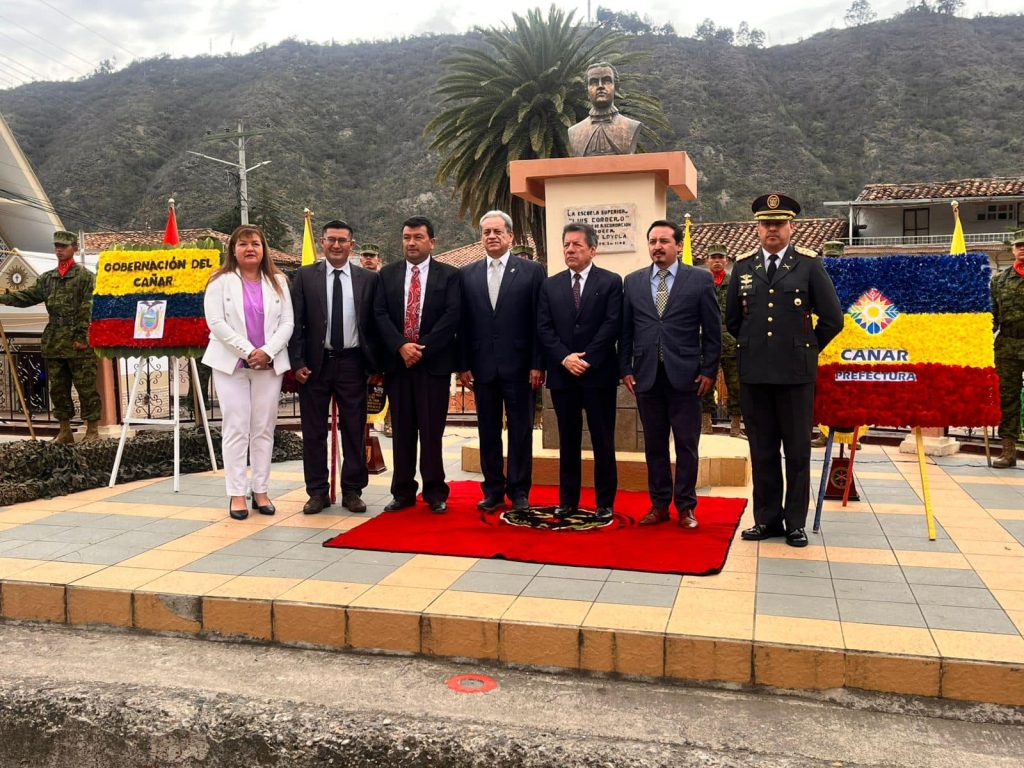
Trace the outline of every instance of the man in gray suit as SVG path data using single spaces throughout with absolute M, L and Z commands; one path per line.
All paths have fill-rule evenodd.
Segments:
M 379 370 L 375 350 L 377 335 L 372 313 L 378 275 L 355 264 L 349 257 L 354 244 L 352 228 L 343 221 L 333 220 L 324 224 L 321 241 L 324 258 L 297 270 L 290 288 L 296 325 L 289 346 L 291 365 L 298 382 L 304 453 L 303 464 L 305 483 L 309 498 L 303 509 L 304 514 L 316 514 L 332 504 L 328 496 L 327 441 L 328 419 L 332 395 L 339 405 L 339 421 L 343 458 L 341 473 L 342 505 L 352 513 L 363 513 L 367 508 L 360 495 L 368 482 L 364 438 L 367 410 L 367 386 L 370 375 Z
M 648 249 L 653 264 L 630 273 L 624 281 L 623 328 L 619 350 L 620 372 L 624 386 L 635 395 L 644 430 L 649 492 L 652 506 L 639 525 L 652 525 L 669 521 L 669 504 L 674 500 L 681 528 L 692 529 L 698 526 L 695 514 L 702 396 L 712 389 L 721 353 L 721 322 L 714 282 L 710 273 L 679 262 L 683 238 L 682 228 L 670 221 L 655 221 L 648 230 Z M 676 474 L 673 482 L 668 443 L 670 429 L 675 442 Z

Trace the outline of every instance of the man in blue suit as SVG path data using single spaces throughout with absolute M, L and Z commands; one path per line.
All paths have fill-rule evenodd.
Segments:
M 598 243 L 597 233 L 589 224 L 571 223 L 563 228 L 563 255 L 568 269 L 546 279 L 540 294 L 537 329 L 546 364 L 547 379 L 558 424 L 560 447 L 560 502 L 556 514 L 566 517 L 577 513 L 582 481 L 581 461 L 582 419 L 585 410 L 593 445 L 596 516 L 611 519 L 617 486 L 617 472 L 614 441 L 618 379 L 616 345 L 621 330 L 622 280 L 617 274 L 593 265 Z
M 649 492 L 652 506 L 639 525 L 652 525 L 669 521 L 669 504 L 674 500 L 681 528 L 692 529 L 698 526 L 695 514 L 702 396 L 712 389 L 721 353 L 721 322 L 714 282 L 709 272 L 680 263 L 679 254 L 683 239 L 682 227 L 670 221 L 655 221 L 648 230 L 648 249 L 653 264 L 630 273 L 624 281 L 623 330 L 619 351 L 620 369 L 624 386 L 635 395 L 644 432 Z M 669 454 L 669 431 L 675 440 L 676 472 L 674 485 Z
M 535 390 L 542 385 L 544 378 L 542 357 L 535 333 L 538 297 L 546 275 L 542 265 L 509 253 L 513 238 L 512 220 L 505 212 L 494 210 L 486 213 L 480 218 L 481 240 L 487 257 L 461 269 L 462 305 L 460 332 L 461 350 L 460 383 L 474 391 L 479 432 L 483 498 L 478 504 L 479 509 L 490 512 L 503 507 L 506 495 L 517 511 L 529 509 L 528 497 L 532 482 L 532 452 Z M 502 441 L 502 408 L 506 414 L 508 437 L 508 472 L 506 480 Z

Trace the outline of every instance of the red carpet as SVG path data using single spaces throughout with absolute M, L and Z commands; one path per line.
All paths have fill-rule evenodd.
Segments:
M 598 526 L 584 517 L 564 524 L 549 517 L 543 507 L 557 504 L 558 488 L 546 486 L 532 488 L 533 523 L 565 526 L 557 530 L 510 524 L 498 513 L 484 514 L 475 508 L 482 495 L 477 481 L 452 482 L 448 514 L 435 516 L 423 502 L 397 513 L 384 513 L 326 542 L 324 546 L 342 548 L 501 559 L 538 563 L 691 575 L 717 574 L 723 567 L 738 523 L 746 504 L 746 499 L 699 497 L 696 513 L 700 528 L 686 531 L 678 527 L 674 508 L 671 521 L 660 525 L 639 527 L 636 523 L 651 506 L 646 493 L 619 491 L 616 500 L 616 516 L 609 524 Z M 584 488 L 580 506 L 593 510 L 593 490 Z

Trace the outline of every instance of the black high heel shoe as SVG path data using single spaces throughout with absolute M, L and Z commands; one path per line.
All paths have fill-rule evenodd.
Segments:
M 229 497 L 228 509 L 229 515 L 232 519 L 239 520 L 245 520 L 248 516 L 248 510 L 245 509 L 237 510 L 232 507 L 230 498 Z
M 268 501 L 268 505 L 259 505 L 256 500 L 254 494 L 252 497 L 252 509 L 264 515 L 274 515 L 276 512 L 276 508 L 273 503 Z

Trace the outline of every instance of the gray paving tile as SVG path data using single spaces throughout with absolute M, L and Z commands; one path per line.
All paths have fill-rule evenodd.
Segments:
M 59 526 L 35 524 L 23 524 L 0 532 L 0 541 L 15 539 L 22 540 L 39 541 L 52 540 L 52 536 L 70 530 L 71 526 Z
M 217 554 L 260 557 L 264 559 L 278 555 L 294 546 L 292 542 L 261 539 L 262 540 L 253 540 L 247 538 L 224 547 L 218 550 Z
M 820 578 L 830 578 L 829 566 L 826 561 L 818 561 L 777 558 L 767 558 L 763 557 L 758 559 L 758 574 L 811 577 Z
M 122 535 L 122 532 L 115 529 L 95 529 L 82 526 L 77 526 L 50 536 L 48 540 L 87 545 L 96 543 Z
M 79 549 L 81 545 L 63 542 L 43 541 L 36 540 L 28 542 L 4 552 L 4 557 L 13 558 L 47 560 L 57 559 L 68 553 Z
M 393 565 L 352 562 L 348 557 L 340 562 L 331 564 L 314 574 L 311 578 L 321 580 L 368 584 L 375 584 L 389 575 L 398 567 Z
M 248 556 L 225 554 L 219 552 L 202 558 L 177 569 L 181 571 L 233 575 L 240 575 L 254 568 L 267 560 L 267 557 L 257 556 Z
M 657 607 L 672 607 L 678 592 L 678 587 L 647 584 L 642 584 L 615 582 L 605 582 L 602 587 L 594 602 L 604 603 Z
M 1018 635 L 1018 630 L 1002 610 L 957 607 L 940 605 L 921 605 L 920 607 L 928 626 L 933 629 L 941 629 L 976 632 L 989 632 L 999 634 Z
M 612 570 L 608 578 L 609 583 L 616 582 L 638 584 L 646 584 L 664 586 L 678 587 L 682 581 L 682 577 L 678 574 L 648 573 L 638 571 L 620 570 Z
M 834 594 L 831 580 L 827 578 L 814 578 L 810 577 L 767 574 L 759 574 L 757 580 L 757 592 L 785 595 L 821 597 L 833 598 Z
M 826 546 L 860 548 L 884 549 L 889 550 L 889 543 L 887 538 L 883 535 L 862 535 L 838 533 L 832 533 L 827 527 L 823 525 L 823 532 Z
M 523 596 L 590 601 L 595 600 L 603 585 L 603 581 L 599 581 L 576 578 L 559 578 L 539 576 L 533 578 L 521 593 Z
M 328 530 L 315 530 L 302 541 L 308 543 L 316 543 L 320 545 L 335 538 L 345 531 L 326 529 Z M 331 549 L 339 549 L 336 547 L 331 547 Z
M 267 540 L 291 542 L 297 543 L 305 541 L 311 538 L 314 533 L 311 529 L 285 526 L 281 525 L 273 525 L 261 529 L 247 538 L 253 540 Z M 315 531 L 316 534 L 322 534 L 327 528 Z
M 915 603 L 915 598 L 908 585 L 902 582 L 858 581 L 853 580 L 833 579 L 833 585 L 837 599 L 869 600 L 875 602 L 886 602 Z
M 836 562 L 828 564 L 833 579 L 841 579 L 863 581 L 890 582 L 903 584 L 905 580 L 899 566 L 849 563 Z
M 920 609 L 915 603 L 897 603 L 866 600 L 837 598 L 840 617 L 842 621 L 847 622 L 923 628 L 926 624 Z
M 316 542 L 301 542 L 295 545 L 288 541 L 289 547 L 275 556 L 288 559 L 299 559 L 319 562 L 322 564 L 328 562 L 338 562 L 348 557 L 351 550 L 346 550 L 325 547 Z
M 449 588 L 450 590 L 511 595 L 519 595 L 532 579 L 531 575 L 502 574 L 469 570 L 458 578 Z
M 370 550 L 351 550 L 346 560 L 355 563 L 391 566 L 393 568 L 404 564 L 413 558 L 415 555 L 407 553 L 374 551 Z
M 89 525 L 106 515 L 92 513 L 64 511 L 36 521 L 37 524 L 70 526 Z
M 76 562 L 112 565 L 140 554 L 149 549 L 145 547 L 118 545 L 113 545 L 105 541 L 99 543 L 79 548 L 56 559 L 65 562 Z M 81 545 L 72 545 L 78 547 Z
M 170 534 L 180 537 L 203 529 L 209 527 L 211 523 L 204 521 L 198 521 L 182 519 L 163 519 L 156 520 L 138 529 L 139 532 Z
M 596 581 L 605 581 L 612 572 L 608 569 L 566 566 L 554 565 L 544 565 L 536 575 L 545 577 L 571 579 L 576 579 Z
M 320 561 L 315 561 L 279 558 L 272 558 L 245 572 L 245 576 L 275 577 L 288 578 L 307 579 L 323 569 L 324 563 Z
M 468 570 L 471 572 L 485 572 L 498 574 L 519 575 L 533 576 L 538 574 L 542 567 L 542 564 L 513 561 L 498 559 L 481 559 Z
M 30 543 L 30 540 L 24 539 L 8 539 L 4 540 L 0 540 L 0 553 L 4 553 L 11 550 L 16 549 L 26 544 Z
M 888 536 L 890 547 L 896 551 L 915 551 L 948 552 L 955 553 L 959 551 L 954 542 L 947 538 L 938 538 L 934 541 L 930 541 L 926 534 L 919 536 Z
M 873 520 L 863 522 L 843 521 L 829 521 L 826 523 L 823 519 L 822 528 L 829 534 L 835 534 L 865 536 L 879 536 L 884 535 L 882 528 Z
M 121 533 L 103 541 L 104 544 L 143 549 L 152 549 L 163 545 L 179 537 L 175 534 L 149 533 L 138 530 Z
M 134 530 L 145 526 L 155 521 L 155 518 L 127 515 L 112 514 L 104 516 L 97 516 L 97 520 L 93 523 L 91 523 L 91 527 L 121 530 Z
M 756 610 L 757 614 L 804 618 L 838 620 L 839 616 L 835 598 L 829 597 L 818 597 L 799 595 L 759 593 L 756 598 Z
M 985 584 L 973 570 L 965 569 L 940 568 L 911 566 L 903 566 L 902 570 L 908 582 L 913 585 L 931 585 L 965 587 L 985 588 Z
M 998 520 L 999 524 L 1008 532 L 1020 543 L 1024 544 L 1024 520 Z
M 919 604 L 924 605 L 938 605 L 954 607 L 989 609 L 997 609 L 1001 606 L 991 593 L 985 588 L 976 588 L 941 585 L 912 585 L 911 588 Z

